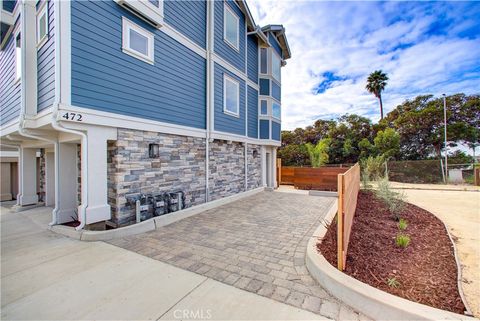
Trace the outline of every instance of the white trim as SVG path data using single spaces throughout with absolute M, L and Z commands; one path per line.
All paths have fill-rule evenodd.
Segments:
M 227 3 L 228 2 L 224 2 L 223 29 L 223 36 L 224 42 L 228 43 L 227 44 L 238 52 L 240 51 L 239 39 L 240 37 L 240 29 L 239 22 L 240 20 L 238 16 L 233 10 Z M 231 42 L 230 41 L 227 37 L 227 30 L 226 15 L 227 11 L 231 14 L 236 21 L 237 37 L 236 36 L 237 43 L 235 44 Z
M 272 100 L 272 104 L 271 107 L 272 111 L 271 116 L 272 114 L 272 119 L 276 120 L 281 121 L 281 104 L 276 101 L 277 100 Z M 273 112 L 274 103 L 275 104 L 277 104 L 280 108 L 280 118 L 276 117 Z
M 207 53 L 206 50 L 196 43 L 181 33 L 171 26 L 165 23 L 161 29 L 160 30 L 178 42 L 202 57 L 202 58 L 206 58 Z
M 226 114 L 237 117 L 238 119 L 240 116 L 240 84 L 237 80 L 230 76 L 225 73 L 223 75 L 223 112 Z M 227 101 L 227 97 L 226 84 L 227 80 L 233 83 L 236 87 L 237 91 L 237 102 L 236 107 L 237 111 L 236 112 L 228 110 L 226 105 Z
M 282 58 L 272 47 L 270 50 L 272 54 L 271 55 L 270 64 L 271 68 L 271 72 L 270 73 L 273 79 L 277 81 L 280 85 L 281 83 L 281 74 L 282 62 Z M 276 78 L 273 74 L 273 56 L 275 55 L 279 58 L 280 66 L 279 68 L 280 72 L 279 79 Z
M 16 118 L 5 124 L 0 127 L 0 136 L 2 136 L 2 137 L 10 134 L 18 130 L 19 124 L 19 120 L 20 119 Z
M 126 54 L 153 65 L 154 63 L 154 34 L 141 27 L 123 16 L 122 19 L 122 51 Z M 130 44 L 130 30 L 132 30 L 146 38 L 147 42 L 147 54 L 144 54 L 132 48 Z
M 118 4 L 124 8 L 131 12 L 138 17 L 143 20 L 157 28 L 161 28 L 163 24 L 164 11 L 163 8 L 163 0 L 159 0 L 159 5 L 157 7 L 147 0 L 143 1 L 133 0 L 113 0 Z
M 213 131 L 211 137 L 213 139 L 224 140 L 257 145 L 274 146 L 281 146 L 281 142 L 279 141 L 272 140 L 268 139 L 261 139 L 248 137 L 241 135 L 233 134 L 225 132 L 217 131 Z
M 259 94 L 259 100 L 258 105 L 259 109 L 258 114 L 259 118 L 263 116 L 264 117 L 268 117 L 269 115 L 269 100 L 263 97 L 265 96 L 260 97 L 260 95 Z M 265 101 L 266 103 L 266 114 L 263 114 L 262 111 L 262 101 Z
M 258 55 L 259 53 L 259 75 L 268 75 L 269 73 L 269 60 L 268 47 L 260 47 L 259 45 Z M 265 49 L 266 51 L 266 65 L 267 69 L 265 73 L 262 72 L 262 62 L 261 55 L 262 49 Z
M 18 26 L 13 32 L 13 37 L 15 52 L 15 71 L 14 84 L 16 85 L 21 81 L 22 77 L 22 52 L 23 54 L 22 47 L 22 39 L 23 35 L 21 32 L 21 27 Z M 20 46 L 18 49 L 17 44 L 17 38 L 20 34 Z M 19 53 L 19 49 L 20 51 L 20 56 Z
M 213 61 L 221 66 L 238 77 L 247 82 L 247 84 L 258 91 L 260 86 L 251 80 L 251 78 L 250 80 L 246 74 L 226 61 L 221 57 L 214 53 L 212 55 Z
M 137 129 L 138 130 L 159 132 L 184 136 L 198 137 L 205 138 L 206 129 L 201 129 L 162 122 L 145 119 L 137 117 L 123 115 L 114 113 L 99 111 L 92 109 L 69 105 L 59 105 L 59 112 L 57 116 L 58 121 L 64 123 L 74 123 L 79 125 L 88 124 L 112 127 L 121 128 Z M 82 122 L 72 121 L 68 121 L 61 117 L 67 112 L 78 113 L 82 113 Z
M 71 23 L 70 19 L 71 3 L 70 1 L 54 1 L 55 29 L 54 38 L 55 36 L 55 102 L 60 102 L 66 104 L 71 104 Z
M 47 1 L 43 1 L 40 7 L 37 11 L 36 16 L 36 37 L 37 49 L 39 49 L 48 41 L 49 35 L 49 12 L 48 8 Z M 45 15 L 45 34 L 41 38 L 40 31 L 40 21 L 42 17 Z

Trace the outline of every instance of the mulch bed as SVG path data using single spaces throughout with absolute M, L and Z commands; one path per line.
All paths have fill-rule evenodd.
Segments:
M 345 273 L 361 281 L 379 289 L 406 299 L 448 311 L 463 314 L 465 307 L 460 297 L 457 285 L 457 268 L 452 245 L 444 226 L 440 220 L 431 213 L 411 204 L 407 204 L 401 216 L 408 221 L 408 226 L 404 233 L 409 235 L 411 239 L 410 245 L 404 249 L 396 246 L 395 239 L 398 232 L 398 222 L 394 221 L 386 206 L 369 191 L 360 191 L 348 250 Z M 334 218 L 322 242 L 317 245 L 318 249 L 333 266 L 337 267 L 336 248 L 336 221 Z M 400 284 L 397 288 L 388 286 L 387 279 L 394 277 Z

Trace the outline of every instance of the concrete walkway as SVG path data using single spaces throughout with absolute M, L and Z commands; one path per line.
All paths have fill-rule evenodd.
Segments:
M 186 271 L 133 252 L 101 242 L 83 242 L 67 238 L 49 231 L 46 228 L 51 216 L 51 208 L 38 208 L 19 213 L 11 213 L 7 207 L 2 207 L 0 216 L 1 232 L 1 320 L 8 320 L 105 320 L 188 319 L 245 320 L 254 319 L 275 320 L 279 319 L 306 320 L 326 319 L 318 315 L 224 284 L 201 275 Z
M 468 191 L 436 190 L 417 190 L 409 189 L 404 191 L 407 196 L 408 201 L 431 212 L 440 218 L 447 226 L 454 239 L 462 267 L 462 286 L 468 303 L 473 313 L 476 317 L 480 317 L 480 193 L 476 192 Z
M 213 209 L 150 232 L 111 241 L 110 243 L 152 258 L 208 277 L 229 285 L 296 307 L 311 311 L 329 318 L 345 320 L 357 320 L 361 317 L 347 306 L 337 301 L 314 281 L 305 266 L 305 257 L 307 242 L 334 202 L 336 198 L 311 196 L 294 193 L 270 192 L 263 192 Z

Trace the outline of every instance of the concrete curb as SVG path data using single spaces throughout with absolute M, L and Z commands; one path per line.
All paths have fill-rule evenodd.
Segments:
M 351 277 L 341 272 L 331 265 L 317 250 L 316 246 L 319 238 L 323 238 L 327 231 L 327 227 L 335 216 L 338 206 L 336 202 L 308 242 L 306 257 L 306 265 L 312 277 L 323 287 L 334 296 L 341 301 L 367 316 L 376 320 L 478 320 L 471 317 L 441 310 L 407 300 L 390 294 L 375 288 Z
M 263 186 L 255 189 L 199 205 L 175 212 L 149 219 L 142 222 L 115 229 L 100 231 L 90 231 L 86 230 L 78 231 L 71 227 L 60 225 L 55 225 L 48 228 L 52 231 L 74 239 L 85 241 L 105 241 L 137 234 L 143 233 L 154 230 L 160 227 L 168 225 L 178 221 L 198 214 L 203 212 L 244 198 L 266 190 Z
M 316 196 L 333 197 L 338 197 L 338 193 L 336 192 L 327 191 L 309 190 L 308 195 L 312 196 Z

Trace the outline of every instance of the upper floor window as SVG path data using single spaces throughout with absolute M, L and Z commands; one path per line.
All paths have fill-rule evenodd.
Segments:
M 261 100 L 261 107 L 260 114 L 263 115 L 268 115 L 268 107 L 267 100 Z
M 268 49 L 266 48 L 261 48 L 260 51 L 260 73 L 263 74 L 267 74 L 268 72 Z
M 239 117 L 239 82 L 228 76 L 224 74 L 224 112 Z
M 123 52 L 153 65 L 154 59 L 154 35 L 151 33 L 123 17 L 122 20 L 122 46 Z
M 272 105 L 272 116 L 275 118 L 280 119 L 281 117 L 281 107 L 279 103 L 273 102 Z
M 277 53 L 272 50 L 272 75 L 276 80 L 280 81 L 281 79 L 281 59 Z
M 160 28 L 163 24 L 163 4 L 164 0 L 117 0 L 113 0 L 121 6 L 124 7 L 142 19 L 146 22 L 152 25 L 156 28 Z
M 224 38 L 227 43 L 237 50 L 239 50 L 239 19 L 238 17 L 229 6 L 228 4 L 224 3 Z
M 48 37 L 48 6 L 47 1 L 44 1 L 40 9 L 37 13 L 36 20 L 36 32 L 37 46 L 40 47 L 47 41 Z
M 15 52 L 15 63 L 16 67 L 15 72 L 15 80 L 17 81 L 21 79 L 22 69 L 22 64 L 21 60 L 22 56 L 21 43 L 21 35 L 19 32 L 15 37 L 15 47 L 16 45 Z

